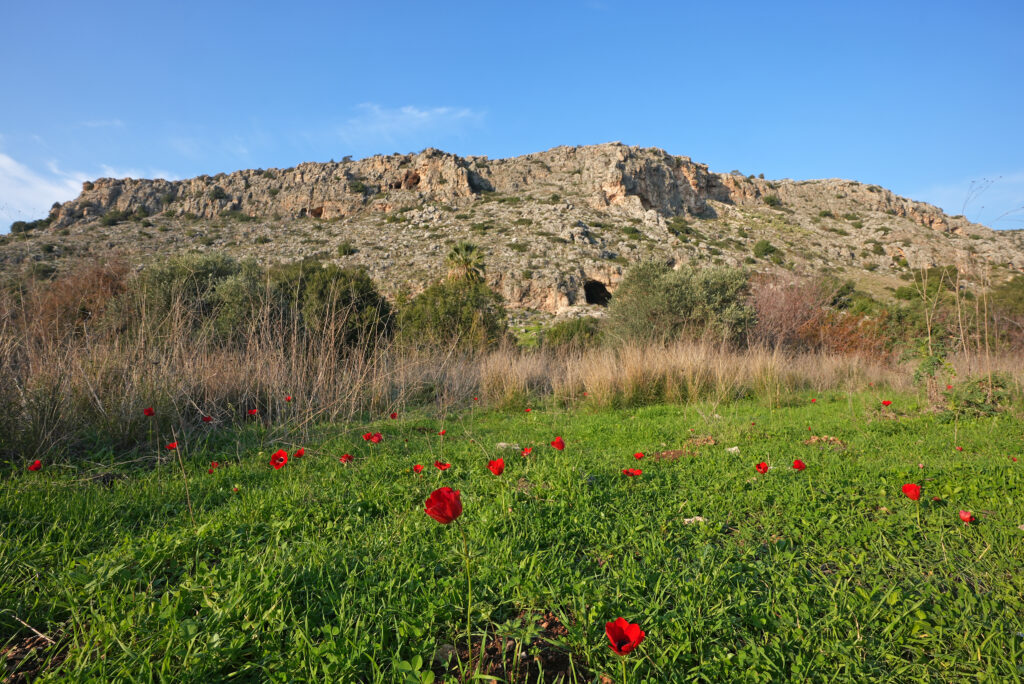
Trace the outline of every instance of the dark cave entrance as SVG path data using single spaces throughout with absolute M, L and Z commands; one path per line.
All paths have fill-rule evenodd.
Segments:
M 602 306 L 607 306 L 611 298 L 611 295 L 604 284 L 595 280 L 589 280 L 584 285 L 584 290 L 585 300 L 587 304 L 592 304 Z

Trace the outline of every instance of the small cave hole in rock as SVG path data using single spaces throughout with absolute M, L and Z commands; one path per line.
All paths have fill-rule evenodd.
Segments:
M 584 285 L 585 300 L 587 304 L 593 304 L 601 306 L 607 306 L 611 298 L 611 295 L 604 284 L 595 280 L 589 280 Z

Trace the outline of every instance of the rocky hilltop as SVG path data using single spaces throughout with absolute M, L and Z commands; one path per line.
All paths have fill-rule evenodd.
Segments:
M 122 253 L 138 259 L 179 252 L 217 250 L 265 261 L 286 261 L 309 257 L 367 268 L 388 295 L 417 292 L 444 272 L 443 257 L 452 243 L 465 238 L 485 248 L 490 283 L 504 295 L 511 309 L 563 314 L 604 303 L 630 263 L 647 259 L 740 265 L 753 269 L 832 273 L 882 296 L 921 266 L 955 265 L 970 276 L 983 268 L 995 279 L 1024 269 L 1024 243 L 1019 233 L 997 232 L 876 186 L 838 179 L 795 181 L 711 172 L 706 165 L 661 150 L 611 143 L 584 147 L 562 147 L 514 158 L 460 157 L 437 150 L 328 163 L 304 163 L 289 169 L 246 170 L 179 181 L 104 178 L 85 183 L 80 197 L 52 208 L 49 218 L 6 238 L 0 248 L 0 266 L 8 271 L 29 264 L 59 266 L 70 257 Z

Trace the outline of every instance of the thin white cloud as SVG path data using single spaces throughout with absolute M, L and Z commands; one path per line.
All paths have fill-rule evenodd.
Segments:
M 55 161 L 49 161 L 44 164 L 46 171 L 35 170 L 0 152 L 0 232 L 6 232 L 13 221 L 29 221 L 46 217 L 53 203 L 71 200 L 80 194 L 83 182 L 97 177 L 128 178 L 162 178 L 173 181 L 178 178 L 175 174 L 157 169 L 148 170 L 115 168 L 108 165 L 100 165 L 101 172 L 91 176 L 79 171 L 63 171 Z
M 59 201 L 67 201 L 77 196 L 81 190 L 81 183 L 88 179 L 84 174 L 60 172 L 55 165 L 50 165 L 50 175 L 40 174 L 5 154 L 0 153 L 0 230 L 5 232 L 11 222 L 22 220 L 29 221 L 47 216 L 52 203 Z
M 467 126 L 476 126 L 482 122 L 483 113 L 464 107 L 445 107 L 421 108 L 414 106 L 405 106 L 397 108 L 388 108 L 372 103 L 364 103 L 357 107 L 358 113 L 344 122 L 338 129 L 338 136 L 346 144 L 363 146 L 406 142 L 426 134 L 437 135 L 455 132 Z
M 937 205 L 950 215 L 963 214 L 970 220 L 998 229 L 1024 228 L 1024 171 L 1004 174 L 998 174 L 935 185 L 910 194 L 912 198 Z

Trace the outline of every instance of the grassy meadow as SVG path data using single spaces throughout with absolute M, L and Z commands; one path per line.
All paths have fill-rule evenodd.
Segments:
M 471 402 L 443 418 L 413 411 L 348 422 L 262 422 L 260 415 L 228 426 L 216 420 L 181 434 L 152 434 L 152 449 L 128 459 L 110 450 L 60 462 L 43 461 L 38 472 L 11 466 L 0 483 L 0 637 L 10 681 L 385 681 L 619 682 L 734 681 L 1015 681 L 1024 678 L 1024 425 L 1011 414 L 947 422 L 922 397 L 869 390 L 792 393 L 776 403 L 756 399 L 630 408 L 599 406 L 588 397 L 501 409 Z M 463 515 L 448 526 L 423 513 L 426 497 L 443 485 L 461 491 Z M 640 625 L 647 638 L 624 658 L 611 651 L 604 624 L 619 617 Z M 471 581 L 469 616 L 473 650 L 467 649 L 467 559 Z M 288 463 L 276 470 L 269 461 L 279 447 L 288 451 Z M 900 491 L 906 482 L 923 488 L 916 504 Z M 487 462 L 502 457 L 503 474 L 492 475 Z M 367 431 L 383 435 L 377 444 L 362 439 Z M 549 445 L 558 435 L 566 441 L 563 452 Z M 977 519 L 964 525 L 960 509 Z

